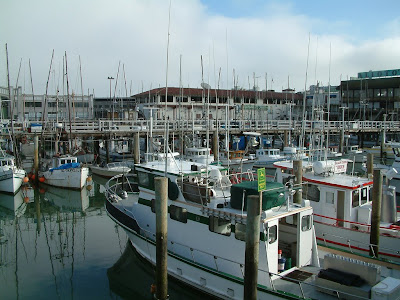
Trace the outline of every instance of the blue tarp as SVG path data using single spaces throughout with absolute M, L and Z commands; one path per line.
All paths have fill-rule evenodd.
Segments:
M 56 168 L 54 168 L 50 169 L 50 171 L 63 169 L 78 168 L 79 168 L 81 164 L 79 163 L 66 163 L 68 164 L 64 164 Z

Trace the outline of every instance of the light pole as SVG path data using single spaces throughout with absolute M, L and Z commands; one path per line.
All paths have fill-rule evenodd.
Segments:
M 114 78 L 112 76 L 108 76 L 110 77 L 106 78 L 110 80 L 110 103 L 112 102 L 112 121 L 114 118 L 114 104 L 112 101 L 111 94 L 111 82 Z

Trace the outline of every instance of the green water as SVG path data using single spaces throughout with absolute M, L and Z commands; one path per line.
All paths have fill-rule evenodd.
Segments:
M 126 233 L 108 217 L 104 207 L 104 185 L 106 180 L 94 176 L 94 187 L 89 191 L 85 189 L 80 192 L 44 186 L 39 189 L 22 189 L 15 195 L 0 194 L 0 299 L 153 299 L 149 288 L 154 281 L 154 270 L 148 263 L 141 260 L 129 244 Z M 205 299 L 202 295 L 170 279 L 169 288 L 170 299 Z

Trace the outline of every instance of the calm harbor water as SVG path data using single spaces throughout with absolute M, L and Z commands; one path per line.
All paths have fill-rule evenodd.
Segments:
M 154 269 L 148 264 L 139 259 L 129 243 L 126 233 L 108 217 L 104 208 L 104 189 L 105 179 L 94 176 L 94 184 L 91 190 L 84 189 L 80 192 L 51 187 L 44 185 L 37 189 L 22 189 L 14 196 L 0 193 L 0 299 L 152 299 L 149 288 L 154 281 Z M 170 299 L 205 299 L 202 295 L 174 281 L 169 280 Z
M 0 299 L 153 299 L 149 289 L 154 280 L 154 268 L 139 258 L 130 244 L 124 231 L 108 217 L 104 208 L 104 186 L 107 180 L 93 175 L 93 186 L 91 190 L 74 191 L 56 188 L 44 185 L 37 189 L 23 188 L 14 196 L 0 193 Z M 204 299 L 209 297 L 169 279 L 169 289 L 170 299 Z M 354 170 L 361 172 L 361 166 L 357 165 Z

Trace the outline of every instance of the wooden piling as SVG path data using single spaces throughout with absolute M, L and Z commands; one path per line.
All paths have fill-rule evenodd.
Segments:
M 260 230 L 261 201 L 259 195 L 253 195 L 249 196 L 248 195 L 247 206 L 246 240 L 245 257 L 244 289 L 244 295 L 243 299 L 257 300 L 257 296 L 258 266 L 259 260 L 259 252 Z
M 370 178 L 372 177 L 373 173 L 373 167 L 374 155 L 371 153 L 367 153 L 367 177 Z
M 39 159 L 39 139 L 37 135 L 35 135 L 33 139 L 34 139 L 34 163 L 33 165 L 34 169 L 34 173 L 35 177 L 34 182 L 35 186 L 38 187 L 39 180 L 38 179 Z
M 134 135 L 134 143 L 133 148 L 134 158 L 134 162 L 135 164 L 140 163 L 140 137 L 139 132 L 135 132 Z
M 163 300 L 168 298 L 167 263 L 167 226 L 168 204 L 168 181 L 167 177 L 157 177 L 154 179 L 155 185 L 155 199 L 156 221 L 156 298 Z
M 370 235 L 370 245 L 371 243 L 369 254 L 378 258 L 379 256 L 379 241 L 380 227 L 381 211 L 382 193 L 383 177 L 382 173 L 380 169 L 376 169 L 373 173 L 372 204 L 371 230 Z
M 296 188 L 296 192 L 294 195 L 294 203 L 296 203 L 301 204 L 302 200 L 302 190 L 301 192 L 302 186 L 302 160 L 294 160 L 293 163 L 293 175 L 295 176 L 294 180 L 294 184 Z
M 284 145 L 282 146 L 287 147 L 288 145 L 288 130 L 284 130 Z
M 108 164 L 110 162 L 109 147 L 109 139 L 106 137 L 105 136 L 104 142 L 106 153 L 106 163 Z

